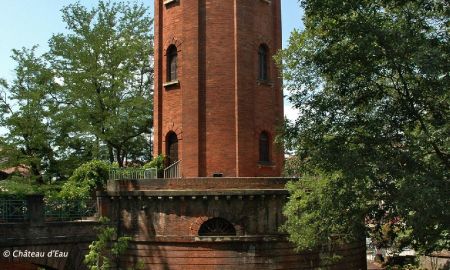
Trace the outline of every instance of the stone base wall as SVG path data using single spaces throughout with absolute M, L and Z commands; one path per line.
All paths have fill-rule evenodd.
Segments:
M 310 252 L 296 253 L 284 234 L 280 233 L 279 226 L 285 222 L 281 211 L 289 194 L 283 187 L 287 179 L 277 178 L 193 178 L 191 179 L 165 179 L 134 181 L 122 181 L 108 182 L 108 191 L 99 193 L 99 207 L 102 215 L 108 216 L 121 234 L 132 238 L 132 242 L 121 262 L 123 268 L 132 266 L 138 262 L 143 262 L 145 269 L 196 270 L 231 270 L 300 269 L 333 269 L 352 270 L 367 269 L 366 261 L 365 242 L 336 248 L 335 253 L 342 256 L 340 260 L 331 262 L 326 255 L 319 252 Z M 221 219 L 234 228 L 232 235 L 213 234 L 206 237 L 200 233 L 202 225 L 213 219 Z
M 325 269 L 348 270 L 367 269 L 365 257 L 365 249 L 363 245 L 351 245 L 337 249 L 335 253 L 343 256 L 340 260 L 332 262 L 325 259 L 325 255 L 315 252 L 295 253 L 291 244 L 283 240 L 275 241 L 261 241 L 225 241 L 181 243 L 177 242 L 153 242 L 149 243 L 133 242 L 121 262 L 121 267 L 130 267 L 139 262 L 144 265 L 144 269 L 161 270 L 228 270 L 239 270 L 300 269 Z

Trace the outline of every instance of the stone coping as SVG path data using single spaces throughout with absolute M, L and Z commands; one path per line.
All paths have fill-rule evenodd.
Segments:
M 272 242 L 287 241 L 287 234 L 277 234 L 275 235 L 257 235 L 235 236 L 234 235 L 228 236 L 167 236 L 153 236 L 148 239 L 142 240 L 138 238 L 130 240 L 135 243 L 158 242 L 166 242 L 187 243 L 202 242 L 206 243 L 217 242 Z
M 30 226 L 30 224 L 28 221 L 12 222 L 2 222 L 0 223 L 0 227 L 6 227 L 11 228 L 12 225 L 15 228 L 19 228 L 23 227 L 28 228 L 37 228 L 44 227 L 42 228 L 57 227 L 66 226 L 70 225 L 75 226 L 84 226 L 89 224 L 92 225 L 101 225 L 97 218 L 93 217 L 88 217 L 92 219 L 88 219 L 69 221 L 45 221 L 43 224 Z
M 239 190 L 246 189 L 284 189 L 287 181 L 292 180 L 291 178 L 284 178 L 280 177 L 276 178 L 270 177 L 219 177 L 215 178 L 191 178 L 169 179 L 128 180 L 109 180 L 107 184 L 107 192 L 122 191 L 129 191 L 166 190 L 194 190 L 239 189 Z
M 116 191 L 98 192 L 96 196 L 103 197 L 111 197 L 111 199 L 115 199 L 115 197 L 119 197 L 119 199 L 156 199 L 182 197 L 182 199 L 188 198 L 189 199 L 204 199 L 213 198 L 217 200 L 220 199 L 231 199 L 232 197 L 241 199 L 245 197 L 251 199 L 256 197 L 261 198 L 267 198 L 279 196 L 286 196 L 289 194 L 287 190 L 283 189 L 245 189 L 241 190 L 237 189 L 218 189 L 214 190 L 161 190 L 139 191 Z

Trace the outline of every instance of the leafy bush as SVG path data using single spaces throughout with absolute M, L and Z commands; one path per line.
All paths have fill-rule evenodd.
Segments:
M 97 160 L 93 160 L 82 165 L 75 170 L 73 174 L 63 186 L 61 191 L 59 197 L 70 200 L 85 200 L 89 199 L 94 191 L 99 189 L 103 189 L 108 177 L 109 170 L 110 166 L 107 162 Z
M 152 168 L 156 168 L 157 170 L 158 178 L 161 178 L 163 175 L 165 164 L 166 157 L 163 155 L 158 155 L 158 156 L 154 158 L 154 159 L 147 163 L 142 167 L 145 169 Z
M 87 255 L 85 255 L 84 262 L 89 270 L 96 270 L 111 269 L 115 261 L 127 250 L 129 242 L 132 237 L 124 236 L 119 237 L 117 231 L 115 227 L 110 226 L 110 221 L 107 217 L 103 217 L 99 220 L 102 225 L 96 228 L 97 232 L 98 230 L 97 240 L 92 242 L 89 246 L 89 251 Z M 129 269 L 144 269 L 142 262 L 138 262 L 133 268 L 126 268 Z

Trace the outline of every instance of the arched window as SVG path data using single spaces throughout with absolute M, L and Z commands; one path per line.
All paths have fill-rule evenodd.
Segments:
M 200 227 L 198 233 L 199 236 L 227 236 L 236 235 L 236 231 L 233 225 L 228 221 L 222 218 L 213 218 L 204 222 Z
M 175 45 L 171 45 L 167 50 L 167 81 L 169 82 L 176 81 L 178 77 L 177 76 L 177 49 Z
M 266 131 L 262 131 L 259 138 L 259 161 L 263 163 L 267 163 L 270 162 L 270 139 L 269 135 Z
M 262 44 L 259 47 L 258 53 L 258 57 L 259 61 L 258 60 L 259 66 L 259 80 L 263 81 L 267 81 L 268 79 L 268 49 L 266 45 Z
M 178 161 L 178 139 L 176 133 L 172 131 L 171 131 L 167 134 L 166 139 L 166 153 L 168 165 L 172 164 L 177 161 Z

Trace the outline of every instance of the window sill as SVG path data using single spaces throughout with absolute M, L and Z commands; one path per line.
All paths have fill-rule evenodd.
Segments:
M 268 86 L 273 86 L 273 82 L 268 80 L 257 80 L 257 85 Z
M 178 0 L 166 0 L 162 3 L 166 6 L 168 6 L 168 5 L 176 3 Z
M 179 85 L 179 80 L 174 80 L 176 81 L 170 81 L 163 84 L 163 87 L 167 88 L 170 87 Z
M 273 162 L 267 161 L 260 161 L 258 162 L 258 166 L 259 168 L 268 167 L 275 167 L 275 164 Z

